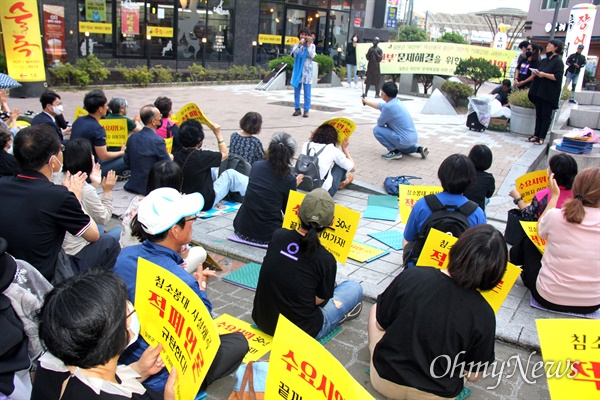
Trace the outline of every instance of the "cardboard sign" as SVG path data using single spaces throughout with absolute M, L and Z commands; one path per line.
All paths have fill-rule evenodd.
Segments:
M 174 137 L 170 137 L 168 138 L 164 138 L 167 153 L 172 154 L 173 138 Z
M 244 358 L 243 363 L 247 363 L 251 361 L 257 361 L 269 351 L 271 350 L 273 337 L 253 327 L 248 323 L 227 314 L 224 314 L 214 320 L 219 334 L 225 334 L 237 332 L 241 332 L 245 336 L 248 341 L 249 346 L 249 350 Z
M 416 202 L 425 196 L 431 194 L 439 193 L 443 191 L 442 186 L 427 186 L 405 185 L 399 185 L 399 205 L 401 218 L 401 222 L 406 225 L 410 214 Z
M 161 356 L 169 372 L 174 365 L 177 371 L 177 379 L 175 387 L 176 400 L 188 399 L 198 392 L 220 345 L 220 339 L 214 322 L 204 303 L 190 287 L 175 275 L 161 267 L 139 257 L 136 284 L 135 307 L 141 324 L 141 336 L 153 347 L 162 344 Z
M 360 213 L 335 203 L 334 218 L 331 228 L 324 229 L 319 235 L 321 244 L 341 263 L 345 263 L 351 248 L 360 217 Z M 289 196 L 283 223 L 281 227 L 292 230 L 297 230 L 300 226 L 300 220 L 298 216 L 298 210 L 306 194 L 291 190 Z
M 117 119 L 100 119 L 99 122 L 101 126 L 105 129 L 106 133 L 106 147 L 120 147 L 125 144 L 126 144 L 128 136 L 127 120 L 123 118 Z
M 522 227 L 524 231 L 540 252 L 542 254 L 544 254 L 546 242 L 546 240 L 538 236 L 537 226 L 538 222 L 536 221 L 520 221 Z
M 426 240 L 416 265 L 426 267 L 433 267 L 441 269 L 446 269 L 449 262 L 449 254 L 451 247 L 455 244 L 458 239 L 448 234 L 432 228 Z M 501 281 L 495 288 L 489 291 L 480 291 L 483 296 L 497 313 L 506 297 L 512 288 L 522 270 L 509 262 L 507 262 L 507 268 Z
M 179 110 L 171 119 L 178 124 L 182 123 L 186 120 L 191 118 L 196 120 L 212 129 L 213 124 L 204 114 L 195 103 L 188 103 Z
M 296 399 L 327 400 L 337 399 L 354 400 L 362 400 L 375 399 L 350 374 L 340 362 L 323 347 L 320 343 L 296 326 L 282 315 L 280 315 L 275 333 L 270 357 L 265 394 L 265 399 Z
M 348 257 L 352 259 L 362 263 L 371 261 L 375 259 L 384 256 L 390 252 L 364 243 L 353 241 Z
M 82 116 L 88 115 L 88 112 L 84 109 L 78 106 L 76 106 L 75 112 L 73 120 L 74 122 L 78 118 Z
M 340 117 L 342 118 L 334 118 L 326 121 L 320 125 L 325 125 L 327 124 L 333 126 L 336 130 L 338 134 L 338 144 L 341 146 L 344 140 L 349 138 L 356 129 L 356 125 L 351 119 Z
M 548 176 L 546 170 L 540 170 L 528 173 L 520 177 L 516 181 L 516 188 L 525 203 L 529 204 L 533 199 L 534 195 L 539 191 L 548 187 L 549 185 Z
M 553 363 L 552 372 L 556 372 L 547 380 L 551 400 L 574 399 L 600 399 L 600 360 L 598 356 L 600 352 L 600 320 L 590 319 L 537 319 L 536 323 L 543 360 L 547 364 Z

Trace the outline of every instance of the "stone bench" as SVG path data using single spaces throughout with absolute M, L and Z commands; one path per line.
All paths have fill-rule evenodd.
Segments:
M 574 97 L 578 104 L 571 109 L 569 121 L 570 126 L 581 128 L 588 127 L 594 129 L 600 129 L 600 92 L 583 91 L 574 93 Z

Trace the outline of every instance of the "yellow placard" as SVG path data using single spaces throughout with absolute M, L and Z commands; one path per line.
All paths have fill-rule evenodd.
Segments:
M 280 314 L 274 337 L 270 358 L 266 384 L 265 399 L 277 399 L 282 398 L 293 399 L 330 400 L 334 399 L 357 400 L 375 399 L 350 374 L 341 363 L 318 342 Z
M 397 74 L 406 73 L 444 75 L 453 75 L 457 66 L 461 59 L 482 58 L 499 67 L 501 71 L 508 71 L 512 61 L 517 55 L 517 51 L 496 49 L 492 48 L 439 42 L 386 42 L 378 44 L 383 53 L 383 59 L 380 65 L 381 74 Z M 357 64 L 359 70 L 366 70 L 367 64 L 366 55 L 372 44 L 366 43 L 360 43 L 356 46 Z
M 522 269 L 509 262 L 507 264 L 507 268 L 501 280 L 495 288 L 489 291 L 481 291 L 482 296 L 485 298 L 492 307 L 495 313 L 497 313 L 520 274 L 521 274 Z
M 405 185 L 399 185 L 399 206 L 401 218 L 401 222 L 405 224 L 407 223 L 409 216 L 416 202 L 423 197 L 430 194 L 440 193 L 444 189 L 440 186 L 427 186 Z
M 2 33 L 8 73 L 11 77 L 20 82 L 40 82 L 46 80 L 44 60 L 44 51 L 41 39 L 38 5 L 37 0 L 1 0 L 0 5 L 0 10 Z
M 551 400 L 582 399 L 600 399 L 600 363 L 598 355 L 600 351 L 600 320 L 594 319 L 537 319 L 536 324 L 546 373 L 553 372 L 547 379 Z
M 182 123 L 186 120 L 191 118 L 196 120 L 212 129 L 213 124 L 205 115 L 199 108 L 195 103 L 188 103 L 179 110 L 171 119 L 178 124 Z
M 135 306 L 141 325 L 141 336 L 152 346 L 162 345 L 161 357 L 169 372 L 174 365 L 177 371 L 175 390 L 176 400 L 192 399 L 198 391 L 214 359 L 220 344 L 220 339 L 213 321 L 208 310 L 197 294 L 184 282 L 172 273 L 159 266 L 139 257 L 136 282 Z
M 536 221 L 520 221 L 522 227 L 524 231 L 540 252 L 543 255 L 545 251 L 546 240 L 538 236 L 537 226 L 538 222 Z
M 168 137 L 170 138 L 164 138 L 165 143 L 166 147 L 167 153 L 171 154 L 172 153 L 173 139 L 174 141 L 173 137 Z
M 263 34 L 259 34 L 258 39 L 258 44 L 275 44 L 280 45 L 282 39 L 281 35 Z M 285 36 L 285 45 L 293 45 L 299 43 L 299 38 L 295 36 Z
M 528 173 L 518 178 L 515 182 L 517 191 L 518 191 L 524 202 L 529 204 L 533 199 L 535 194 L 539 191 L 543 189 L 548 188 L 549 184 L 547 172 L 546 170 L 540 170 Z
M 147 26 L 146 29 L 146 35 L 149 35 L 153 37 L 161 37 L 172 38 L 174 34 L 174 28 L 170 27 L 156 26 Z
M 97 22 L 102 21 L 106 21 L 106 0 L 85 0 L 86 20 L 91 21 Z
M 259 330 L 254 328 L 248 323 L 227 314 L 224 314 L 214 320 L 219 334 L 226 334 L 236 332 L 240 332 L 245 336 L 248 341 L 249 346 L 249 350 L 244 358 L 243 363 L 247 363 L 251 361 L 257 361 L 269 351 L 271 350 L 273 337 Z
M 351 247 L 348 257 L 359 262 L 363 263 L 371 259 L 380 255 L 386 251 L 360 242 L 353 241 Z
M 338 143 L 341 145 L 345 139 L 349 139 L 349 138 L 356 129 L 356 125 L 351 119 L 340 117 L 342 118 L 334 118 L 326 121 L 320 125 L 325 125 L 327 124 L 333 126 L 336 130 L 338 134 Z
M 351 248 L 360 217 L 360 213 L 335 203 L 334 218 L 332 226 L 322 231 L 319 236 L 321 244 L 341 263 L 345 263 Z M 300 224 L 300 220 L 298 216 L 298 210 L 306 194 L 290 190 L 286 210 L 282 227 L 287 229 L 294 230 L 299 228 Z
M 128 120 L 124 119 L 100 119 L 99 122 L 101 126 L 105 129 L 106 133 L 106 147 L 120 147 L 125 144 L 126 144 L 128 136 L 127 121 Z
M 83 33 L 87 32 L 91 33 L 106 34 L 112 34 L 112 23 L 90 22 L 79 22 L 79 32 Z
M 75 112 L 73 120 L 74 122 L 78 118 L 82 116 L 88 115 L 88 112 L 84 109 L 78 106 L 76 106 Z
M 416 264 L 418 266 L 433 267 L 441 269 L 445 269 L 447 268 L 449 253 L 451 248 L 456 242 L 458 238 L 431 227 Z
M 422 250 L 416 265 L 420 267 L 433 267 L 441 269 L 446 269 L 449 262 L 449 253 L 451 248 L 456 242 L 458 238 L 432 228 L 429 233 Z M 522 270 L 509 262 L 508 261 L 506 270 L 499 284 L 493 289 L 489 291 L 480 291 L 483 296 L 497 313 L 506 297 L 512 288 Z

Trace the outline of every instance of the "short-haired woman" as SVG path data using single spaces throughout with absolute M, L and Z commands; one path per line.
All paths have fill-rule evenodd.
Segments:
M 465 378 L 472 381 L 479 379 L 480 366 L 494 361 L 494 350 L 496 321 L 493 309 L 478 290 L 491 290 L 500 282 L 507 266 L 507 248 L 502 234 L 491 225 L 484 224 L 467 229 L 450 250 L 448 268 L 444 270 L 429 267 L 409 268 L 399 274 L 379 297 L 370 312 L 368 326 L 368 339 L 371 358 L 370 376 L 372 385 L 378 392 L 391 399 L 432 398 L 454 398 L 462 391 Z
M 297 184 L 302 179 L 302 175 L 295 177 L 292 173 L 290 165 L 296 149 L 296 143 L 292 136 L 286 133 L 276 133 L 272 138 L 268 150 L 268 159 L 264 161 L 258 161 L 254 164 L 250 174 L 248 186 L 244 200 L 233 222 L 235 233 L 244 240 L 267 246 L 270 241 L 274 231 L 281 227 L 283 222 L 283 215 L 286 209 L 290 190 L 296 190 Z
M 485 212 L 485 207 L 489 200 L 495 192 L 495 179 L 493 175 L 486 171 L 492 166 L 493 156 L 491 149 L 487 146 L 482 144 L 477 144 L 471 149 L 468 156 L 475 166 L 476 174 L 475 182 L 464 192 L 464 196 L 470 200 L 478 204 L 481 209 Z
M 48 351 L 40 359 L 33 386 L 31 400 L 52 399 L 70 400 L 89 399 L 159 399 L 158 394 L 148 392 L 140 382 L 159 371 L 165 366 L 160 357 L 161 346 L 147 349 L 138 362 L 126 366 L 118 365 L 118 358 L 125 349 L 136 340 L 139 333 L 139 322 L 132 304 L 127 301 L 127 288 L 121 278 L 111 272 L 100 270 L 91 271 L 77 275 L 55 287 L 47 296 L 39 313 L 39 336 Z M 174 399 L 175 372 L 169 377 L 164 394 L 164 399 Z
M 242 118 L 239 123 L 242 133 L 234 132 L 230 138 L 230 146 L 229 153 L 238 155 L 245 159 L 249 164 L 253 165 L 254 163 L 265 159 L 265 155 L 261 140 L 254 136 L 260 133 L 262 126 L 262 117 L 259 113 L 253 112 L 247 112 Z
M 123 98 L 116 97 L 118 98 L 113 98 L 109 101 L 108 105 L 110 112 L 106 115 L 105 119 L 125 119 L 127 122 L 127 129 L 129 134 L 140 131 L 143 127 L 139 114 L 136 115 L 133 120 L 127 117 L 128 105 L 127 101 Z

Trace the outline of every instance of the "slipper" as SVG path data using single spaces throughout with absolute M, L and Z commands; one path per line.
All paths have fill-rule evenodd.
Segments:
M 538 138 L 535 136 L 531 136 L 527 139 L 526 140 L 526 141 L 531 142 L 536 142 Z
M 538 138 L 537 140 L 532 143 L 535 145 L 543 145 L 544 143 L 544 139 L 540 139 Z

